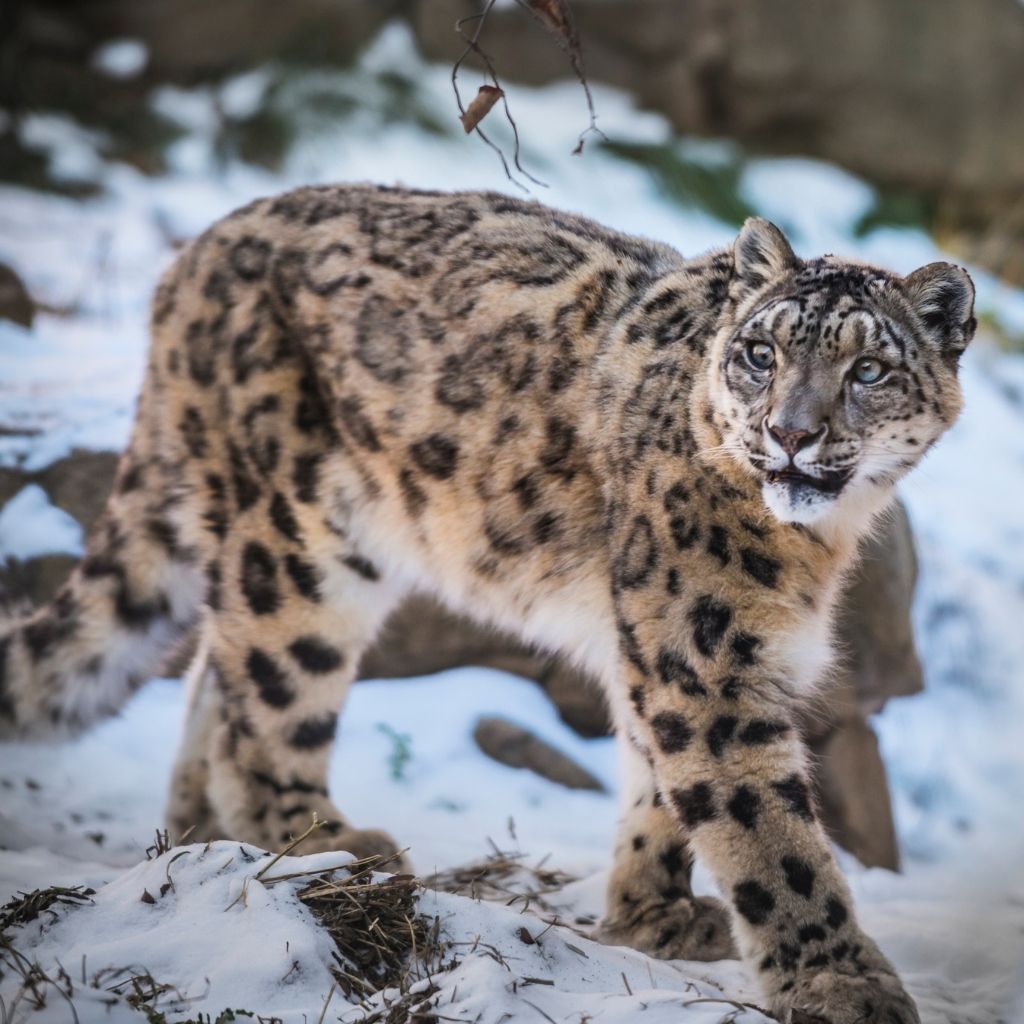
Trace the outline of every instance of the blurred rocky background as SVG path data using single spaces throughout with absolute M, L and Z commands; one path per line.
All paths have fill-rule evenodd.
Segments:
M 572 0 L 589 79 L 623 87 L 685 134 L 735 139 L 751 152 L 808 155 L 838 163 L 878 187 L 883 198 L 871 219 L 924 225 L 951 251 L 1020 285 L 1024 280 L 1024 10 L 1019 0 L 856 0 Z M 0 129 L 0 178 L 45 184 L 45 162 L 11 130 L 20 110 L 64 110 L 108 135 L 110 148 L 143 169 L 157 170 L 174 127 L 145 103 L 154 84 L 215 81 L 273 59 L 283 66 L 346 65 L 387 21 L 406 19 L 425 57 L 453 62 L 465 46 L 452 25 L 481 9 L 477 0 L 182 0 L 6 0 L 0 15 L 0 105 L 13 115 Z M 519 6 L 499 3 L 488 15 L 487 46 L 503 79 L 539 84 L 568 77 L 566 56 Z M 257 160 L 272 161 L 288 146 L 288 117 L 268 109 L 227 128 L 224 141 Z M 140 41 L 147 51 L 144 66 L 114 77 L 91 61 L 103 42 L 122 38 Z M 627 154 L 682 188 L 695 186 L 662 152 L 640 150 Z M 99 187 L 85 178 L 76 187 L 83 192 Z M 401 69 L 396 67 L 393 84 L 401 92 Z
M 642 168 L 665 196 L 737 225 L 750 211 L 736 185 L 744 154 L 797 154 L 832 161 L 874 185 L 876 200 L 856 229 L 914 225 L 930 233 L 947 250 L 1019 287 L 1024 281 L 1024 6 L 1016 0 L 856 0 L 572 0 L 589 81 L 627 89 L 643 106 L 663 114 L 681 136 L 731 139 L 740 145 L 713 167 L 689 161 L 669 144 L 592 138 L 587 142 Z M 386 22 L 402 19 L 424 57 L 451 65 L 465 47 L 452 26 L 482 7 L 469 0 L 8 0 L 0 8 L 0 181 L 75 198 L 100 195 L 105 185 L 88 161 L 55 174 L 45 139 L 18 129 L 27 116 L 40 111 L 68 116 L 107 159 L 120 161 L 149 176 L 166 172 L 168 151 L 183 129 L 150 100 L 159 87 L 216 84 L 260 66 L 271 78 L 256 109 L 220 109 L 213 130 L 223 156 L 273 170 L 285 160 L 298 130 L 290 82 L 314 68 L 348 68 Z M 923 684 L 909 616 L 917 567 L 909 524 L 901 509 L 866 547 L 863 566 L 848 588 L 838 624 L 846 657 L 824 702 L 807 710 L 805 728 L 818 764 L 819 801 L 836 839 L 867 864 L 895 867 L 899 859 L 884 769 L 869 718 L 887 699 L 916 692 Z M 400 609 L 364 662 L 364 676 L 418 675 L 462 664 L 490 665 L 538 680 L 569 724 L 585 736 L 604 735 L 610 727 L 598 692 L 573 667 L 453 615 L 422 598 Z M 112 452 L 77 450 L 39 469 L 0 465 L 0 508 L 31 483 L 85 528 L 101 509 L 117 460 Z M 572 77 L 564 52 L 520 7 L 506 2 L 489 10 L 486 45 L 504 81 L 540 84 Z M 382 124 L 411 121 L 425 132 L 455 132 L 453 111 L 423 102 L 414 76 L 398 66 L 376 73 L 371 97 Z M 590 783 L 551 750 L 507 722 L 482 722 L 476 739 L 493 756 L 585 788 Z M 51 554 L 25 560 L 8 558 L 0 570 L 0 587 L 38 603 L 53 593 L 75 563 L 71 555 Z M 28 327 L 38 312 L 68 313 L 28 293 L 16 266 L 0 265 L 0 317 Z M 305 90 L 303 103 L 325 118 L 348 116 L 370 93 Z M 988 325 L 1003 345 L 1020 342 Z M 0 422 L 0 437 L 21 427 Z

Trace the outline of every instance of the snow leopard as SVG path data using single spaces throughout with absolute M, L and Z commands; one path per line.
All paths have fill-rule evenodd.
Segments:
M 492 193 L 444 193 L 365 185 L 306 188 L 253 202 L 215 224 L 182 252 L 160 281 L 152 307 L 152 341 L 132 433 L 108 504 L 73 575 L 52 603 L 7 624 L 0 640 L 0 722 L 5 736 L 72 734 L 117 711 L 194 626 L 201 640 L 190 674 L 189 715 L 171 786 L 168 823 L 176 836 L 226 837 L 278 848 L 316 815 L 325 825 L 308 844 L 362 855 L 395 850 L 390 836 L 349 822 L 329 798 L 326 771 L 341 707 L 362 653 L 403 595 L 417 590 L 570 658 L 599 680 L 616 725 L 623 770 L 621 813 L 600 939 L 668 958 L 709 959 L 740 954 L 782 1020 L 800 1013 L 838 1023 L 912 1024 L 919 1015 L 890 963 L 861 928 L 815 808 L 795 712 L 823 680 L 834 654 L 830 613 L 860 539 L 893 500 L 894 486 L 956 420 L 962 403 L 957 364 L 975 329 L 973 283 L 961 267 L 935 262 L 906 275 L 831 255 L 800 259 L 777 226 L 750 218 L 731 245 L 695 257 L 532 202 Z M 723 899 L 693 894 L 693 856 L 708 866 Z

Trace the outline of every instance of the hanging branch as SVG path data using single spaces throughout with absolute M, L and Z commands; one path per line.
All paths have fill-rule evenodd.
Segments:
M 470 53 L 475 53 L 483 62 L 492 82 L 492 86 L 500 95 L 505 115 L 512 131 L 514 140 L 513 161 L 516 170 L 533 183 L 545 187 L 545 183 L 534 177 L 522 167 L 520 160 L 520 141 L 517 125 L 511 113 L 506 96 L 500 85 L 492 61 L 479 45 L 478 41 L 489 13 L 497 0 L 488 0 L 481 13 L 463 18 L 456 22 L 455 30 L 468 43 L 452 69 L 451 81 L 463 123 L 466 124 L 467 112 L 462 100 L 457 81 L 459 69 Z M 525 191 L 528 191 L 511 173 L 508 162 L 502 149 L 487 136 L 478 124 L 472 129 L 487 145 L 497 153 L 509 180 Z M 465 34 L 464 26 L 474 21 L 478 23 L 472 37 Z
M 584 71 L 581 46 L 568 0 L 516 0 L 519 6 L 529 11 L 541 25 L 549 31 L 569 58 L 570 64 L 585 95 L 589 116 L 589 125 L 579 136 L 577 145 L 573 151 L 574 155 L 582 154 L 586 136 L 593 132 L 606 139 L 606 135 L 596 125 L 597 117 L 591 91 Z
M 512 115 L 506 94 L 500 83 L 492 60 L 478 43 L 488 16 L 497 0 L 487 0 L 481 12 L 459 19 L 454 29 L 466 41 L 466 47 L 452 68 L 451 80 L 462 123 L 467 134 L 473 130 L 498 156 L 509 180 L 525 191 L 526 187 L 513 175 L 504 151 L 479 126 L 499 100 L 513 136 L 512 164 L 517 172 L 533 184 L 546 187 L 546 183 L 530 174 L 521 164 L 521 147 L 518 127 Z M 591 93 L 583 69 L 581 48 L 567 0 L 517 0 L 518 4 L 530 12 L 556 39 L 569 58 L 571 66 L 585 93 L 590 119 L 589 125 L 580 135 L 573 154 L 582 154 L 586 134 L 593 132 L 605 137 L 596 124 L 596 114 Z M 458 85 L 458 73 L 470 53 L 477 55 L 484 66 L 492 84 L 482 85 L 468 107 L 464 104 Z M 475 28 L 471 36 L 467 34 L 466 27 L 475 22 Z

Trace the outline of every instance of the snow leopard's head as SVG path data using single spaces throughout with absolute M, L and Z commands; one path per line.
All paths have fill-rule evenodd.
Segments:
M 974 333 L 973 285 L 966 271 L 947 263 L 932 263 L 903 278 L 885 270 L 828 256 L 806 261 L 798 259 L 780 230 L 763 219 L 747 221 L 733 247 L 732 312 L 717 334 L 711 355 L 710 395 L 714 419 L 725 452 L 761 481 L 764 503 L 780 522 L 812 523 L 838 515 L 866 518 L 886 504 L 895 482 L 911 469 L 956 419 L 962 403 L 957 374 L 958 360 Z

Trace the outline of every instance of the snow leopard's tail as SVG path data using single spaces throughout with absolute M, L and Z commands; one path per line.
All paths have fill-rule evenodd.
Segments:
M 207 584 L 197 549 L 186 544 L 177 511 L 182 505 L 170 467 L 160 455 L 146 424 L 144 394 L 131 445 L 121 460 L 115 485 L 104 512 L 90 534 L 85 557 L 51 603 L 34 611 L 9 605 L 0 608 L 0 738 L 34 739 L 78 733 L 102 718 L 116 713 L 145 680 L 157 672 L 197 617 Z

